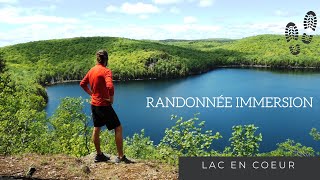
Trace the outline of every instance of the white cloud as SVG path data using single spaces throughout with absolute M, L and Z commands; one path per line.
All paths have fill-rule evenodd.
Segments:
M 286 23 L 280 22 L 266 22 L 264 23 L 253 23 L 245 24 L 246 28 L 244 29 L 249 29 L 249 30 L 261 32 L 262 31 L 270 33 L 274 33 L 276 34 L 280 33 L 284 33 L 284 30 Z
M 43 2 L 57 3 L 61 3 L 63 1 L 61 0 L 39 0 Z
M 160 11 L 157 7 L 151 4 L 147 4 L 139 2 L 140 3 L 135 4 L 127 3 L 122 4 L 121 8 L 124 13 L 131 14 L 141 14 L 158 13 Z
M 19 15 L 22 11 L 21 9 L 13 7 L 6 7 L 1 9 L 0 10 L 0 17 L 1 17 L 0 21 L 1 21 L 8 18 L 13 17 L 15 17 Z
M 152 4 L 148 4 L 139 2 L 134 4 L 126 2 L 127 3 L 123 3 L 120 7 L 113 6 L 115 5 L 110 5 L 106 7 L 106 11 L 109 12 L 115 12 L 127 14 L 147 14 L 156 13 L 160 12 L 160 9 L 156 6 Z
M 201 7 L 208 7 L 213 5 L 214 1 L 215 0 L 200 0 L 199 5 Z
M 184 23 L 187 24 L 193 24 L 197 22 L 197 18 L 196 18 L 192 16 L 187 16 L 185 17 L 184 18 Z
M 241 24 L 232 24 L 223 26 L 196 24 L 173 24 L 151 25 L 142 26 L 138 25 L 122 24 L 118 26 L 108 26 L 108 28 L 97 28 L 93 25 L 87 24 L 68 24 L 64 25 L 59 24 L 49 25 L 42 23 L 28 25 L 11 30 L 3 31 L 0 32 L 0 46 L 24 42 L 47 39 L 68 38 L 84 36 L 106 36 L 123 37 L 135 39 L 151 39 L 155 40 L 166 39 L 196 39 L 219 38 L 239 38 L 251 36 L 259 34 L 283 34 L 286 23 L 286 21 L 278 22 L 270 22 L 258 23 L 254 22 Z M 298 28 L 303 27 L 302 22 L 297 24 Z
M 5 17 L 0 19 L 0 23 L 13 24 L 28 24 L 47 23 L 78 23 L 79 21 L 78 19 L 72 18 L 68 18 L 55 16 L 51 16 L 40 14 L 31 14 L 31 10 L 29 9 L 20 8 L 12 7 L 7 7 L 0 9 L 0 17 Z
M 224 27 L 225 37 L 232 38 L 240 38 L 257 35 L 260 34 L 277 34 L 284 35 L 284 30 L 287 23 L 286 21 L 279 21 L 275 22 L 266 22 L 260 23 L 254 22 L 242 24 L 235 24 L 229 25 Z
M 0 4 L 13 4 L 18 2 L 18 0 L 0 0 Z
M 72 18 L 67 18 L 54 16 L 40 15 L 35 15 L 31 16 L 21 17 L 13 18 L 13 20 L 8 22 L 20 24 L 23 23 L 27 24 L 30 23 L 78 23 L 79 21 L 78 19 Z
M 277 10 L 273 13 L 277 16 L 288 16 L 289 14 L 289 12 L 287 11 Z
M 169 25 L 164 25 L 160 26 L 160 28 L 171 33 L 179 33 L 191 31 L 196 31 L 200 33 L 203 32 L 215 32 L 221 29 L 222 28 L 218 26 L 202 25 L 195 25 L 185 24 L 181 25 L 177 24 L 167 24 Z M 199 39 L 202 37 L 198 37 Z
M 51 33 L 50 34 L 46 34 L 45 32 L 49 32 L 50 30 L 47 25 L 43 24 L 34 24 L 32 25 L 24 26 L 21 28 L 14 29 L 6 32 L 0 33 L 0 46 L 8 45 L 25 42 L 31 41 L 44 39 L 49 38 Z
M 148 19 L 150 17 L 148 16 L 143 14 L 138 17 L 141 19 Z
M 183 2 L 183 0 L 154 0 L 152 1 L 156 4 L 175 4 Z
M 95 11 L 89 11 L 91 12 L 84 13 L 83 16 L 86 17 L 95 17 L 99 14 Z
M 57 6 L 52 4 L 53 5 L 51 5 L 47 8 L 50 10 L 54 10 L 58 7 Z
M 166 39 L 198 39 L 212 37 L 216 37 L 216 32 L 219 31 L 220 27 L 216 26 L 199 25 L 185 24 L 176 24 L 154 25 L 143 26 L 135 25 L 122 25 L 115 27 L 101 28 L 97 28 L 93 26 L 86 24 L 57 25 L 34 24 L 33 25 L 29 25 L 5 32 L 5 31 L 0 32 L 0 47 L 6 45 L 19 43 L 40 40 L 53 39 L 64 38 L 68 38 L 84 36 L 88 37 L 93 36 L 106 36 L 123 37 L 137 39 L 151 39 L 155 40 Z
M 284 34 L 284 29 L 287 21 L 283 20 L 283 21 L 256 23 L 258 22 L 239 23 L 226 25 L 222 26 L 203 24 L 198 23 L 194 24 L 186 24 L 182 23 L 178 24 L 170 24 L 148 25 L 142 26 L 119 23 L 118 25 L 113 24 L 109 24 L 104 27 L 98 28 L 94 25 L 91 25 L 82 20 L 80 23 L 68 24 L 58 24 L 36 23 L 23 26 L 18 26 L 14 29 L 0 31 L 0 46 L 38 40 L 79 37 L 82 36 L 106 36 L 123 37 L 135 39 L 151 39 L 155 40 L 164 39 L 196 39 L 219 38 L 241 38 L 261 34 Z M 297 24 L 299 30 L 303 27 L 302 22 Z M 145 15 L 139 15 L 138 17 L 143 19 Z
M 106 7 L 106 11 L 109 12 L 115 12 L 119 11 L 119 8 L 113 5 L 110 5 Z
M 162 25 L 158 31 L 158 33 L 162 33 L 164 34 L 159 34 L 159 36 L 155 36 L 159 39 L 199 39 L 216 38 L 220 37 L 220 33 L 221 27 L 217 26 L 204 25 L 180 24 L 168 24 L 166 25 Z
M 180 13 L 180 9 L 176 7 L 171 7 L 169 11 L 174 14 L 179 14 Z

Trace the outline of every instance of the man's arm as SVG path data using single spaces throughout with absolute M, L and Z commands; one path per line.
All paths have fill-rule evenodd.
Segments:
M 105 80 L 107 89 L 108 89 L 109 94 L 110 98 L 106 100 L 109 101 L 112 105 L 114 101 L 114 87 L 112 79 L 112 74 L 111 70 L 108 70 L 106 74 Z
M 84 90 L 86 92 L 91 96 L 92 96 L 92 92 L 88 87 L 89 81 L 88 72 L 85 77 L 84 77 L 80 83 L 80 85 Z

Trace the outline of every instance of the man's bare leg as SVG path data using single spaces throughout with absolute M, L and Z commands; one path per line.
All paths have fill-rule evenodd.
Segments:
M 102 154 L 100 147 L 100 139 L 99 134 L 100 136 L 100 129 L 102 128 L 98 127 L 94 127 L 92 138 L 93 141 L 97 152 L 97 154 L 100 154 L 98 155 Z
M 118 157 L 121 158 L 123 157 L 123 142 L 122 131 L 122 127 L 121 125 L 115 128 L 115 139 L 118 153 Z

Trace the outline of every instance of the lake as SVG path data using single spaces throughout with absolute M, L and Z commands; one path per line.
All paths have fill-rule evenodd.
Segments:
M 320 143 L 313 140 L 309 133 L 312 127 L 320 129 L 320 73 L 315 72 L 297 71 L 274 71 L 262 69 L 238 69 L 222 68 L 200 75 L 193 76 L 181 79 L 165 80 L 148 80 L 121 82 L 115 82 L 115 101 L 113 106 L 119 117 L 122 123 L 124 131 L 124 136 L 131 136 L 136 132 L 140 132 L 141 129 L 145 129 L 146 135 L 151 137 L 154 142 L 158 143 L 164 135 L 165 129 L 175 124 L 170 119 L 172 114 L 184 117 L 185 121 L 190 118 L 195 114 L 199 112 L 198 119 L 206 121 L 206 129 L 211 129 L 215 132 L 220 132 L 223 138 L 214 142 L 214 149 L 219 150 L 223 150 L 225 146 L 230 145 L 229 140 L 232 130 L 232 126 L 237 125 L 253 124 L 258 127 L 263 136 L 263 140 L 260 146 L 260 152 L 264 152 L 276 149 L 276 144 L 284 141 L 289 138 L 308 146 L 312 146 L 319 151 Z M 222 95 L 225 97 L 232 97 L 234 102 L 236 97 L 242 97 L 245 99 L 251 97 L 259 98 L 266 97 L 313 97 L 313 103 L 312 107 L 302 108 L 266 108 L 259 107 L 253 108 L 245 107 L 236 109 L 235 105 L 231 108 L 216 108 L 212 107 L 208 108 L 199 107 L 167 108 L 147 108 L 147 101 L 146 97 L 152 97 L 156 100 L 159 97 L 217 97 Z M 47 87 L 47 92 L 49 97 L 49 101 L 46 109 L 48 116 L 52 115 L 59 104 L 61 98 L 68 97 L 77 97 L 90 98 L 81 88 L 78 83 L 66 83 Z M 90 106 L 87 102 L 85 108 L 85 113 L 90 116 Z

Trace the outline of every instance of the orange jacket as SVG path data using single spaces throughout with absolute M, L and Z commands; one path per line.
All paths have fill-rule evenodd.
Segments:
M 114 88 L 112 80 L 112 73 L 110 69 L 100 64 L 97 64 L 97 65 L 90 69 L 86 75 L 82 80 L 80 83 L 80 85 L 85 91 L 89 93 L 90 91 L 88 87 L 88 84 L 90 84 L 91 92 L 92 92 L 91 99 L 91 104 L 95 106 L 107 106 L 111 105 L 109 101 L 105 100 L 110 98 L 110 96 L 114 96 Z

